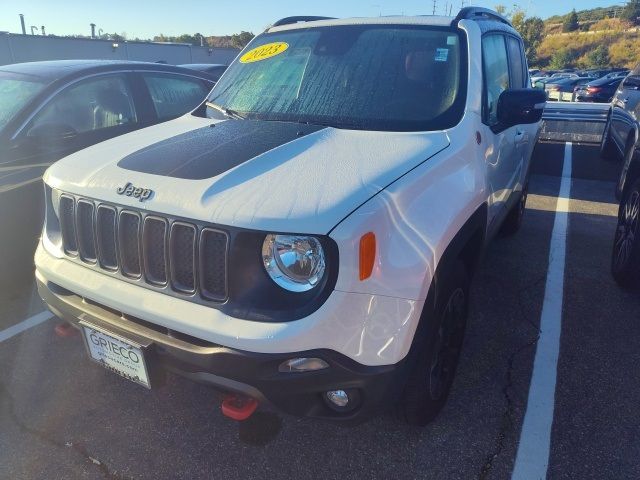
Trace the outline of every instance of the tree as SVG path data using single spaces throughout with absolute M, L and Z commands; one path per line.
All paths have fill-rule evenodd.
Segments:
M 561 69 L 572 67 L 575 60 L 573 53 L 568 49 L 564 48 L 556 51 L 553 55 L 550 62 L 549 67 L 556 70 Z
M 640 24 L 640 0 L 629 0 L 623 10 L 621 14 L 621 18 L 628 21 L 633 24 L 636 25 Z
M 527 18 L 524 10 L 517 7 L 508 14 L 513 27 L 519 32 L 523 39 L 526 54 L 528 62 L 533 65 L 537 63 L 537 49 L 543 39 L 544 27 L 544 22 L 538 17 L 533 17 Z
M 236 48 L 243 48 L 253 39 L 255 35 L 250 32 L 242 31 L 241 33 L 232 35 L 231 38 L 232 45 Z
M 579 29 L 578 17 L 575 9 L 573 9 L 572 12 L 565 16 L 562 28 L 563 32 L 571 32 L 575 31 Z
M 516 28 L 519 32 L 523 39 L 525 49 L 525 53 L 529 64 L 533 65 L 537 63 L 537 50 L 543 39 L 544 27 L 544 23 L 542 19 L 538 17 L 531 17 L 524 20 L 520 26 Z
M 610 62 L 610 57 L 608 49 L 605 45 L 600 45 L 587 54 L 587 61 L 589 67 L 605 67 L 609 66 Z
M 506 15 L 507 10 L 505 6 L 501 4 L 499 4 L 495 6 L 494 9 L 497 13 L 504 16 L 505 15 Z

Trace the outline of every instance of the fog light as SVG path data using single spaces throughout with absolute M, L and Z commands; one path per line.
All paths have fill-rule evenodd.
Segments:
M 326 391 L 325 395 L 328 401 L 336 407 L 342 409 L 346 407 L 349 403 L 349 397 L 347 393 L 343 390 L 335 390 L 333 391 Z
M 288 373 L 314 371 L 328 368 L 330 366 L 324 360 L 317 358 L 295 358 L 283 362 L 279 367 L 279 372 Z

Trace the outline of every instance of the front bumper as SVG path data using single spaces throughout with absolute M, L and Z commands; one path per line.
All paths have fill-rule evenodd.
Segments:
M 403 387 L 408 371 L 408 360 L 403 360 L 396 364 L 383 366 L 364 366 L 337 352 L 326 349 L 289 353 L 251 353 L 218 345 L 197 339 L 119 312 L 76 294 L 46 279 L 37 271 L 36 277 L 39 294 L 55 315 L 79 328 L 80 320 L 88 320 L 97 327 L 126 338 L 142 339 L 145 346 L 145 355 L 152 379 L 157 378 L 165 371 L 170 371 L 198 382 L 210 385 L 224 391 L 237 392 L 271 404 L 287 414 L 320 418 L 348 423 L 357 423 L 383 411 L 395 402 Z M 354 409 L 347 412 L 337 412 L 328 407 L 323 398 L 324 392 L 338 389 L 356 389 L 359 399 Z M 320 357 L 329 364 L 329 368 L 320 371 L 301 373 L 280 373 L 277 368 L 283 361 L 300 357 Z

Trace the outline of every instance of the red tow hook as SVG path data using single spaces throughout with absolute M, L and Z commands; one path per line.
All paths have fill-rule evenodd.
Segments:
M 253 398 L 236 393 L 231 394 L 225 395 L 221 406 L 222 412 L 225 416 L 238 421 L 242 421 L 248 419 L 255 411 L 259 403 Z
M 66 338 L 74 336 L 78 334 L 78 330 L 68 323 L 59 323 L 54 329 L 55 334 L 59 337 Z

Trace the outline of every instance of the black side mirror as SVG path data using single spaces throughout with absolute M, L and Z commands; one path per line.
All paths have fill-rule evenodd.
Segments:
M 506 128 L 521 124 L 532 124 L 540 121 L 546 104 L 546 94 L 543 90 L 535 89 L 511 89 L 503 91 L 498 100 L 497 111 L 498 120 L 500 128 Z
M 69 139 L 75 137 L 78 133 L 71 125 L 63 123 L 42 123 L 31 128 L 27 133 L 27 137 L 34 140 L 39 140 L 48 141 Z

